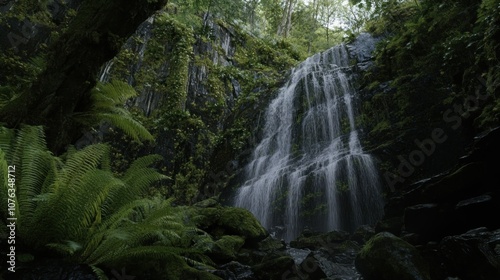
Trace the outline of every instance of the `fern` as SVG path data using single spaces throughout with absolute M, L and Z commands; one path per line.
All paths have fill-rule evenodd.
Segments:
M 138 159 L 129 167 L 122 178 L 121 178 L 124 183 L 121 187 L 111 190 L 112 194 L 110 196 L 114 200 L 108 200 L 104 203 L 103 208 L 104 213 L 112 212 L 133 200 L 138 198 L 142 194 L 146 192 L 148 187 L 152 184 L 161 180 L 169 179 L 169 177 L 161 174 L 148 166 L 163 158 L 158 155 L 149 155 Z M 116 195 L 115 193 L 120 193 L 120 195 Z
M 82 248 L 82 245 L 76 242 L 68 240 L 64 243 L 51 243 L 46 245 L 46 246 L 55 250 L 63 254 L 67 254 L 72 255 L 76 252 Z
M 0 193 L 0 197 L 1 201 L 6 202 L 7 202 L 9 197 L 8 194 L 9 185 L 8 184 L 8 163 L 6 159 L 6 155 L 2 148 L 1 150 L 0 148 L 0 188 L 1 186 Z M 0 211 L 2 224 L 0 224 L 3 227 L 2 230 L 5 230 L 5 224 L 3 224 L 3 220 L 4 222 L 8 216 L 8 215 L 7 211 L 6 213 L 7 207 L 3 207 Z
M 212 264 L 211 260 L 202 254 L 204 248 L 211 240 L 208 235 L 192 226 L 186 225 L 185 212 L 173 207 L 172 200 L 154 199 L 140 199 L 151 184 L 168 178 L 149 166 L 162 158 L 156 155 L 151 155 L 137 159 L 121 177 L 115 177 L 109 168 L 109 147 L 103 144 L 91 145 L 81 150 L 69 149 L 63 157 L 56 157 L 47 150 L 42 127 L 23 126 L 18 132 L 0 127 L 0 182 L 6 187 L 7 175 L 7 165 L 16 164 L 16 180 L 19 208 L 17 212 L 19 225 L 18 238 L 25 246 L 38 250 L 48 249 L 57 252 L 75 262 L 89 264 L 100 279 L 107 279 L 102 266 L 110 266 L 132 260 L 173 260 L 198 267 Z M 7 188 L 3 186 L 0 190 L 0 199 L 7 198 Z M 4 206 L 0 211 L 6 216 L 5 210 Z M 193 243 L 198 244 L 195 248 L 190 248 Z
M 53 156 L 47 150 L 42 127 L 23 126 L 15 136 L 14 131 L 2 127 L 0 134 L 0 148 L 3 152 L 3 164 L 16 166 L 16 184 L 17 188 L 16 195 L 17 203 L 17 208 L 15 212 L 17 218 L 24 217 L 19 222 L 19 230 L 27 229 L 32 223 L 31 219 L 34 214 L 37 207 L 37 201 L 32 199 L 42 193 L 42 189 L 48 184 L 53 177 L 50 175 L 54 170 L 55 165 Z M 2 194 L 7 195 L 4 189 Z M 3 171 L 7 171 L 6 167 Z
M 109 279 L 103 270 L 98 267 L 94 265 L 90 265 L 90 266 L 92 270 L 97 276 L 99 279 L 100 280 L 109 280 Z
M 151 141 L 155 139 L 144 126 L 130 114 L 130 112 L 123 107 L 125 102 L 129 99 L 136 96 L 137 94 L 131 86 L 123 82 L 117 81 L 113 81 L 106 84 L 102 83 L 98 83 L 95 88 L 91 91 L 91 99 L 93 103 L 93 107 L 90 111 L 82 113 L 77 113 L 73 116 L 76 121 L 88 126 L 93 126 L 97 125 L 102 121 L 106 121 L 122 130 L 136 141 L 147 140 Z

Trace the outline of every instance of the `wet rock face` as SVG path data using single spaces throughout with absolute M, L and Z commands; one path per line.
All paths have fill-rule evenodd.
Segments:
M 255 280 L 257 279 L 255 275 L 250 266 L 241 264 L 241 263 L 234 261 L 223 265 L 216 271 L 213 274 L 222 278 L 226 280 Z
M 493 231 L 489 231 L 485 228 L 479 228 L 460 235 L 446 237 L 440 242 L 439 247 L 442 254 L 444 263 L 446 264 L 450 274 L 456 275 L 462 279 L 476 279 L 481 280 L 500 279 L 500 229 Z
M 380 231 L 389 228 L 403 239 L 417 247 L 424 258 L 430 266 L 430 272 L 432 279 L 445 279 L 449 277 L 458 277 L 458 279 L 500 279 L 500 220 L 496 217 L 500 210 L 500 197 L 497 161 L 500 156 L 500 127 L 475 138 L 467 155 L 461 158 L 460 164 L 445 173 L 426 179 L 409 186 L 405 192 L 397 193 L 390 199 L 385 209 L 385 218 L 379 222 L 376 230 Z M 400 222 L 391 223 L 396 220 Z
M 17 7 L 19 1 L 0 0 L 0 13 L 7 15 L 7 20 L 0 25 L 0 34 L 5 35 L 0 37 L 0 49 L 5 50 L 12 50 L 18 55 L 22 55 L 27 54 L 28 56 L 39 50 L 41 44 L 49 42 L 50 34 L 54 27 L 50 26 L 48 22 L 35 22 L 27 18 L 21 19 L 8 15 L 9 12 L 13 12 Z M 64 19 L 69 9 L 77 9 L 83 0 L 70 0 L 60 1 L 48 1 L 45 8 L 50 17 L 51 24 L 59 25 Z
M 372 54 L 376 47 L 376 43 L 381 39 L 379 38 L 374 38 L 371 34 L 367 33 L 362 33 L 351 43 L 347 45 L 348 50 L 352 58 L 356 58 L 357 66 L 358 70 L 362 71 L 366 71 L 373 65 Z
M 461 234 L 469 230 L 480 227 L 486 227 L 491 230 L 500 228 L 500 220 L 491 218 L 491 214 L 500 211 L 500 192 L 497 187 L 500 182 L 496 171 L 497 160 L 500 155 L 500 149 L 492 143 L 500 143 L 500 127 L 490 132 L 477 138 L 471 146 L 470 153 L 461 158 L 461 163 L 454 168 L 440 175 L 420 181 L 408 187 L 406 192 L 394 193 L 385 206 L 385 217 L 381 223 L 387 223 L 392 219 L 398 217 L 404 220 L 399 229 L 411 233 L 416 233 L 422 236 L 421 245 L 430 240 L 438 241 L 447 236 Z
M 289 279 L 325 279 L 348 280 L 356 280 L 361 279 L 361 276 L 355 267 L 354 260 L 365 242 L 371 238 L 374 234 L 374 229 L 365 225 L 360 227 L 352 234 L 340 231 L 334 231 L 326 233 L 317 233 L 306 230 L 295 240 L 291 242 L 287 252 L 291 255 L 295 262 L 297 270 L 293 273 L 294 278 L 286 278 Z
M 212 248 L 206 253 L 216 265 L 216 270 L 210 272 L 214 275 L 227 280 L 239 280 L 280 279 L 284 273 L 296 269 L 293 259 L 286 251 L 285 244 L 281 241 L 271 237 L 255 218 L 245 209 L 229 207 L 223 207 L 214 199 L 207 199 L 194 205 L 194 214 L 197 218 L 196 225 L 207 233 L 214 242 Z
M 430 240 L 434 239 L 439 236 L 444 229 L 444 218 L 440 213 L 440 207 L 436 204 L 420 204 L 405 208 L 404 219 L 405 230 L 414 233 L 418 233 L 422 238 L 426 240 Z
M 408 280 L 426 280 L 431 279 L 428 264 L 415 247 L 392 234 L 387 232 L 382 232 L 370 239 L 357 256 L 355 261 L 356 267 L 366 280 L 391 280 L 395 279 Z

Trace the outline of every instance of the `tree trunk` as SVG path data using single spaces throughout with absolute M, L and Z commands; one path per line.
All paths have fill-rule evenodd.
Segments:
M 285 9 L 284 9 L 281 23 L 278 29 L 277 35 L 279 36 L 288 37 L 291 28 L 292 22 L 291 24 L 293 10 L 294 8 L 294 4 L 295 0 L 287 0 L 285 4 Z
M 46 68 L 32 85 L 30 91 L 21 93 L 20 97 L 5 106 L 0 112 L 0 119 L 10 127 L 16 127 L 21 124 L 42 125 L 46 128 L 47 141 L 50 149 L 57 154 L 61 153 L 68 144 L 79 138 L 81 129 L 73 122 L 71 117 L 74 113 L 87 111 L 91 105 L 89 93 L 96 83 L 96 77 L 101 66 L 116 55 L 127 38 L 129 38 L 141 23 L 166 4 L 167 0 L 159 0 L 155 1 L 147 0 L 122 1 L 114 0 L 88 0 L 83 2 L 78 13 L 69 26 L 66 32 L 59 37 L 49 48 Z

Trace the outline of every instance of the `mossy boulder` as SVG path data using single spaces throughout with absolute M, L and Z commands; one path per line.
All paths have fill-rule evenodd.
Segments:
M 238 257 L 238 261 L 242 261 L 240 262 L 251 265 L 256 265 L 274 258 L 277 258 L 290 255 L 286 251 L 286 243 L 271 236 L 269 236 L 264 239 L 256 243 L 250 245 L 243 248 L 239 252 Z
M 430 274 L 428 264 L 415 247 L 403 240 L 388 232 L 380 232 L 368 241 L 357 256 L 355 262 L 356 267 L 366 280 L 391 280 L 395 279 L 404 280 L 430 280 Z
M 193 205 L 195 207 L 203 208 L 214 207 L 220 206 L 220 204 L 216 197 L 212 197 L 198 202 Z
M 258 248 L 258 250 L 263 252 L 270 253 L 277 251 L 285 250 L 286 248 L 286 244 L 285 242 L 272 237 L 273 236 L 268 236 L 268 237 L 258 243 L 256 247 Z
M 242 237 L 238 236 L 225 235 L 215 242 L 211 253 L 209 254 L 212 259 L 216 261 L 228 261 L 235 260 L 237 254 L 245 242 L 245 241 Z
M 216 238 L 220 238 L 225 235 L 241 236 L 246 242 L 257 242 L 267 237 L 268 233 L 254 216 L 246 209 L 231 207 L 211 207 L 196 209 L 194 209 L 195 212 L 196 226 L 203 230 L 204 230 Z

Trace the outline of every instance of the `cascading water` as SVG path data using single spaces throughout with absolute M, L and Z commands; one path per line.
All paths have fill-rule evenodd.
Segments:
M 382 214 L 382 199 L 379 188 L 379 178 L 371 156 L 363 152 L 356 127 L 356 118 L 355 93 L 350 81 L 352 69 L 349 65 L 348 53 L 344 44 L 308 58 L 293 71 L 290 78 L 267 109 L 263 138 L 254 151 L 250 162 L 246 167 L 247 180 L 236 194 L 235 205 L 250 210 L 266 228 L 272 231 L 277 228 L 283 229 L 276 234 L 288 241 L 294 239 L 306 227 L 320 231 L 326 231 L 338 229 L 352 231 L 358 226 L 372 222 Z

